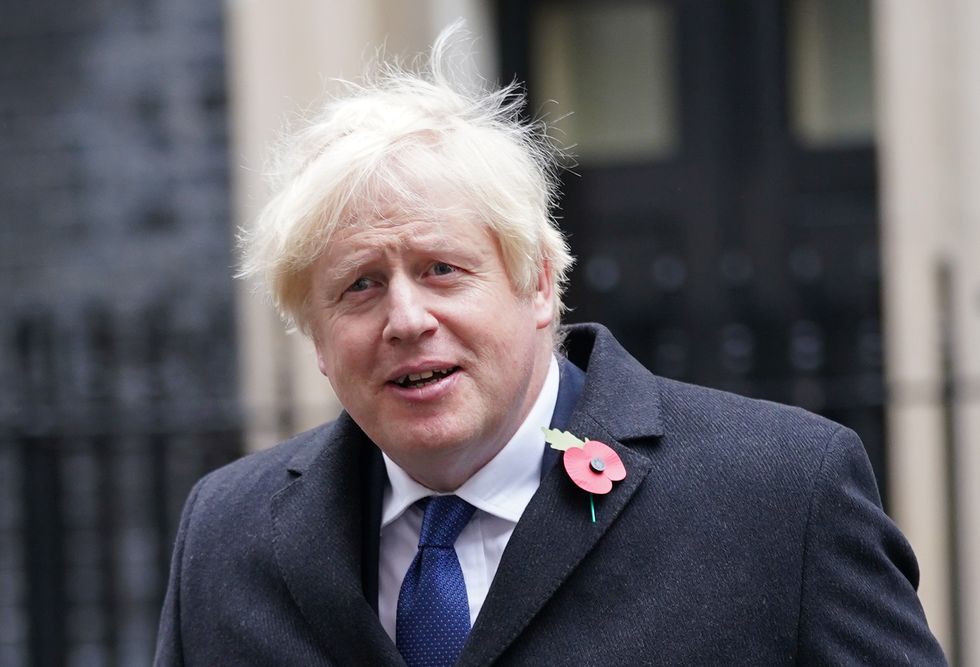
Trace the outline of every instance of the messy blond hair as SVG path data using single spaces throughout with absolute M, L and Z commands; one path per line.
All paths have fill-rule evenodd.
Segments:
M 411 67 L 379 62 L 361 83 L 343 82 L 345 94 L 330 100 L 313 120 L 282 142 L 270 174 L 274 195 L 261 212 L 252 229 L 242 233 L 243 262 L 238 276 L 258 279 L 288 325 L 310 334 L 310 266 L 327 249 L 338 229 L 355 224 L 369 224 L 394 206 L 402 213 L 442 220 L 458 219 L 446 215 L 445 205 L 427 200 L 426 193 L 436 187 L 451 194 L 454 209 L 487 226 L 500 244 L 502 259 L 515 291 L 526 296 L 533 292 L 544 265 L 551 266 L 555 332 L 563 310 L 562 295 L 573 259 L 551 213 L 557 198 L 557 149 L 547 137 L 545 123 L 522 119 L 525 96 L 517 83 L 497 88 L 466 86 L 449 53 L 462 32 L 458 23 L 441 32 L 426 60 Z

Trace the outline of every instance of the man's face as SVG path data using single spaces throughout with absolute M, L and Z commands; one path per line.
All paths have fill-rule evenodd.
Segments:
M 546 375 L 551 353 L 552 298 L 549 274 L 543 269 L 535 293 L 520 297 L 512 287 L 501 258 L 499 245 L 485 226 L 466 220 L 422 221 L 394 217 L 368 227 L 357 226 L 341 230 L 313 267 L 311 325 L 321 371 L 326 375 L 344 408 L 377 445 L 421 483 L 437 488 L 448 478 L 460 483 L 492 458 L 515 432 L 530 409 Z

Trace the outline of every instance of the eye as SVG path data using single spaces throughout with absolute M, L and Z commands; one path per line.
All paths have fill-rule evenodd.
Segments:
M 368 289 L 373 285 L 373 281 L 365 277 L 359 278 L 347 288 L 346 292 L 360 292 L 364 291 Z
M 431 271 L 434 275 L 439 276 L 447 275 L 452 273 L 456 271 L 456 267 L 446 263 L 442 262 L 438 262 L 432 265 Z

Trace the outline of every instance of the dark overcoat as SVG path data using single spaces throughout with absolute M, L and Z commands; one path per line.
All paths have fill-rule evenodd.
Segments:
M 564 368 L 562 397 L 571 433 L 609 443 L 623 459 L 628 476 L 596 501 L 596 522 L 592 523 L 587 494 L 572 484 L 561 466 L 551 464 L 513 534 L 460 659 L 460 665 L 941 665 L 946 661 L 926 622 L 917 595 L 918 566 L 908 543 L 881 507 L 873 475 L 861 442 L 852 431 L 805 411 L 667 380 L 650 374 L 599 325 L 572 326 L 566 344 L 568 358 L 586 374 L 573 393 Z M 384 472 L 377 450 L 348 416 L 210 473 L 195 486 L 186 504 L 177 539 L 157 649 L 157 665 L 404 665 L 376 614 L 379 521 Z

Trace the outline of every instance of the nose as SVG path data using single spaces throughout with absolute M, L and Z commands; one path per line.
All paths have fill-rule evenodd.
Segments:
M 424 288 L 408 278 L 396 277 L 389 282 L 387 297 L 387 317 L 382 335 L 386 342 L 410 342 L 436 330 L 439 322 L 429 309 Z

